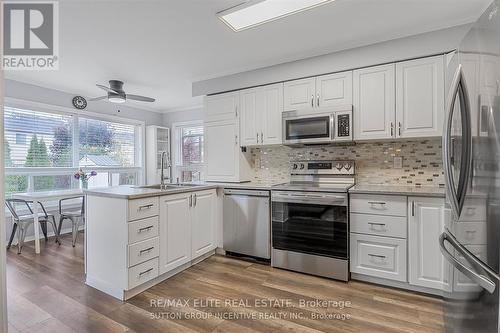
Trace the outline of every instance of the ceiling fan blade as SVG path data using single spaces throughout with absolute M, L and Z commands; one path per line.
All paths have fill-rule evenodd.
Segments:
M 96 85 L 96 86 L 108 92 L 116 94 L 118 94 L 120 93 L 107 87 L 103 85 L 97 84 Z
M 98 97 L 89 99 L 89 101 L 97 101 L 109 98 L 106 96 L 100 96 L 102 97 Z
M 155 100 L 156 99 L 144 96 L 130 94 L 126 94 L 126 99 L 134 100 L 138 101 L 149 102 L 154 102 Z

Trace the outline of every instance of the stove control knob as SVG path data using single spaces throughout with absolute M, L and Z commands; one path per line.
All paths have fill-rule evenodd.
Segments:
M 298 166 L 295 162 L 292 167 L 295 171 L 298 167 Z
M 336 168 L 340 171 L 343 167 L 342 163 L 337 163 L 336 166 Z
M 303 162 L 302 164 L 301 162 L 300 167 L 301 170 L 305 168 L 305 164 Z
M 353 166 L 349 163 L 345 163 L 344 166 L 344 167 L 348 172 L 351 168 Z

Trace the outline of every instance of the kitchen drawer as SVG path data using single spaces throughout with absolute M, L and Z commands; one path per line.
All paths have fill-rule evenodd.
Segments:
M 128 223 L 128 243 L 131 244 L 145 240 L 154 237 L 158 236 L 159 233 L 158 228 L 158 223 L 159 217 L 156 216 L 136 221 Z
M 128 255 L 129 267 L 134 266 L 141 263 L 156 257 L 158 257 L 159 253 L 159 236 L 154 238 L 150 239 L 133 244 L 128 246 Z
M 407 249 L 406 240 L 394 238 L 358 234 L 350 233 L 350 268 L 351 272 L 399 281 L 407 282 L 407 265 L 406 261 L 407 255 Z
M 455 233 L 457 238 L 462 244 L 467 245 L 485 245 L 487 236 L 487 226 L 486 222 L 459 222 L 455 224 Z
M 139 199 L 129 200 L 128 204 L 129 210 L 129 215 L 128 217 L 129 221 L 132 221 L 158 215 L 159 208 L 158 197 L 152 197 L 150 198 L 143 198 Z
M 134 288 L 154 278 L 158 277 L 158 273 L 159 261 L 157 257 L 148 261 L 130 268 L 129 267 L 128 274 L 128 289 Z
M 405 217 L 407 216 L 407 196 L 372 195 L 360 194 L 352 194 L 350 198 L 350 211 L 354 213 L 358 213 L 382 215 L 400 216 Z
M 350 213 L 350 224 L 351 232 L 373 235 L 386 236 L 386 237 L 407 238 L 407 217 L 376 215 L 366 214 Z
M 482 221 L 486 220 L 486 201 L 483 199 L 468 199 L 464 204 L 460 218 L 460 221 Z

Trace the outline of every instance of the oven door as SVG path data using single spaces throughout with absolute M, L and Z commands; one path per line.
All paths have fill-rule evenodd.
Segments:
M 336 194 L 316 192 L 302 192 L 272 191 L 272 247 L 276 249 L 346 259 L 348 258 L 348 219 L 347 196 L 343 194 Z
M 325 143 L 332 142 L 334 137 L 334 113 L 325 113 L 304 115 L 297 111 L 283 112 L 283 142 L 286 144 L 304 144 Z

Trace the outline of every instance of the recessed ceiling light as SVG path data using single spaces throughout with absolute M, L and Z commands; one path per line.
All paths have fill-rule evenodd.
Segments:
M 220 12 L 217 15 L 223 22 L 236 32 L 250 28 L 275 20 L 334 1 L 335 0 L 251 0 L 242 4 Z

